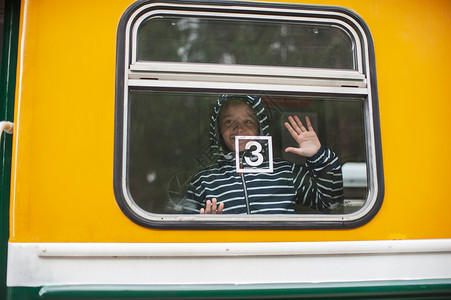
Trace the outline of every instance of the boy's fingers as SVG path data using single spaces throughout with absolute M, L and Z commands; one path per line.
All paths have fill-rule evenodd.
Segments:
M 221 214 L 224 207 L 224 204 L 222 203 L 218 203 L 216 198 L 211 199 L 213 200 L 207 200 L 205 209 L 203 208 L 200 209 L 200 214 Z
M 295 118 L 296 122 L 299 127 L 301 131 L 302 132 L 306 131 L 306 129 L 303 124 L 299 117 L 297 116 L 295 116 Z
M 310 120 L 308 116 L 305 117 L 306 121 L 306 124 L 309 131 L 313 130 L 313 128 Z
M 286 128 L 294 139 L 296 139 L 298 134 L 297 133 L 293 128 L 288 122 L 285 122 L 285 126 Z
M 220 203 L 218 207 L 217 213 L 219 214 L 223 214 L 222 213 L 224 207 L 224 203 Z
M 294 117 L 290 116 L 288 118 L 290 122 L 292 127 L 296 133 L 298 135 L 307 130 L 304 126 L 302 122 L 299 118 L 299 117 L 295 115 Z
M 302 150 L 299 148 L 291 147 L 287 147 L 285 150 L 285 152 L 293 153 L 298 155 L 302 155 Z
M 289 116 L 288 119 L 290 123 L 290 125 L 293 130 L 295 134 L 299 134 L 303 131 L 299 128 L 297 121 L 291 116 Z
M 206 214 L 210 214 L 211 212 L 211 202 L 212 201 L 208 200 L 206 202 L 205 212 Z
M 214 198 L 212 200 L 211 208 L 211 212 L 212 214 L 216 214 L 217 208 L 217 200 L 218 199 Z

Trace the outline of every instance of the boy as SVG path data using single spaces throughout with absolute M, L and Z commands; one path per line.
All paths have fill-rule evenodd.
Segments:
M 288 118 L 284 125 L 300 147 L 289 147 L 284 150 L 307 158 L 305 166 L 300 166 L 281 159 L 274 159 L 274 169 L 272 173 L 237 173 L 235 166 L 235 136 L 268 136 L 268 118 L 262 105 L 260 96 L 234 96 L 224 95 L 219 98 L 211 119 L 210 130 L 210 140 L 214 151 L 219 157 L 216 163 L 207 167 L 194 176 L 187 194 L 185 210 L 190 213 L 211 214 L 252 214 L 259 213 L 271 214 L 294 213 L 295 202 L 319 210 L 330 210 L 340 205 L 343 198 L 342 173 L 336 155 L 328 149 L 322 146 L 307 117 L 306 128 L 297 116 Z M 238 144 L 240 156 L 245 155 L 245 146 L 248 140 L 243 140 Z

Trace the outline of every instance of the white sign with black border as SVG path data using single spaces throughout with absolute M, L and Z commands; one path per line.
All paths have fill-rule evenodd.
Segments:
M 235 147 L 236 169 L 237 173 L 273 173 L 273 161 L 272 140 L 272 136 L 235 136 Z M 247 156 L 243 157 L 246 163 L 247 168 L 244 167 L 244 164 L 241 164 L 241 160 L 239 146 L 241 140 L 250 140 L 246 143 L 245 148 L 246 150 L 250 150 L 253 159 Z M 268 154 L 268 167 L 259 168 L 265 161 L 263 154 L 265 150 Z M 257 141 L 267 141 L 264 145 L 268 148 L 264 150 L 262 143 Z

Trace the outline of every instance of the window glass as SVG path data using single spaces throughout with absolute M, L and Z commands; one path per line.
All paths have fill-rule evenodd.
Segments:
M 260 21 L 213 18 L 195 18 L 171 16 L 151 18 L 141 24 L 138 31 L 137 44 L 137 61 L 144 61 L 187 62 L 204 63 L 235 64 L 323 68 L 340 69 L 354 69 L 353 45 L 349 35 L 341 28 L 337 26 L 312 23 Z
M 214 112 L 214 106 L 223 93 L 161 91 L 145 90 L 131 90 L 129 94 L 128 167 L 128 183 L 130 195 L 139 207 L 151 213 L 167 214 L 184 213 L 185 200 L 189 183 L 197 172 L 214 163 L 217 159 L 212 150 L 209 131 L 211 116 Z M 285 148 L 297 145 L 284 125 L 289 116 L 297 115 L 303 120 L 308 116 L 322 144 L 337 154 L 341 165 L 348 163 L 354 166 L 354 173 L 345 172 L 344 203 L 327 213 L 347 213 L 357 210 L 363 205 L 367 195 L 365 166 L 366 162 L 364 121 L 363 115 L 364 107 L 364 99 L 360 98 L 312 97 L 277 94 L 278 95 L 258 95 L 262 100 L 263 106 L 269 119 L 269 134 L 272 138 L 273 158 L 285 160 L 301 165 L 305 165 L 305 159 L 297 155 L 285 152 Z M 302 214 L 318 213 L 318 211 L 298 204 L 295 208 L 295 213 Z M 356 185 L 356 180 L 362 184 Z

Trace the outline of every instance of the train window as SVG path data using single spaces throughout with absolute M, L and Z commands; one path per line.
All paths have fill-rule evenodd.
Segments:
M 124 13 L 118 29 L 114 185 L 117 202 L 127 216 L 139 224 L 150 227 L 173 228 L 332 228 L 355 227 L 368 222 L 377 212 L 383 199 L 383 180 L 373 46 L 369 30 L 358 16 L 344 8 L 332 7 L 257 3 L 192 1 L 184 3 L 168 2 L 138 2 Z M 210 205 L 213 199 L 221 204 Z

